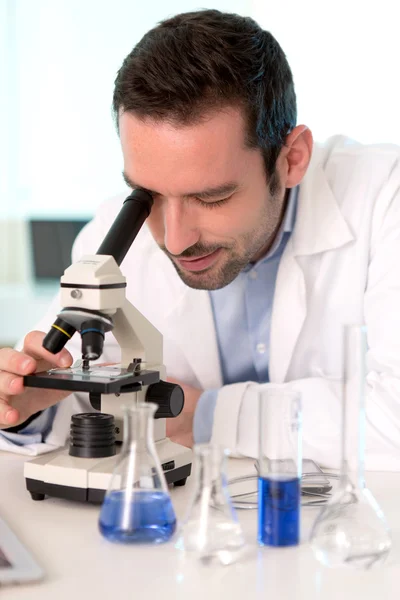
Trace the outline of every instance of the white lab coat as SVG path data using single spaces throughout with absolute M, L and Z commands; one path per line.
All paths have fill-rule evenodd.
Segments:
M 338 466 L 340 457 L 342 325 L 346 323 L 366 323 L 368 330 L 369 358 L 367 409 L 367 468 L 400 471 L 400 149 L 391 145 L 364 146 L 336 136 L 323 146 L 315 146 L 311 164 L 299 192 L 296 224 L 279 266 L 272 312 L 269 373 L 271 381 L 300 391 L 302 396 L 304 455 L 328 466 Z M 255 456 L 257 451 L 256 402 L 257 384 L 246 382 L 223 386 L 216 336 L 208 291 L 191 290 L 182 283 L 169 260 L 157 246 L 147 228 L 143 227 L 121 266 L 127 281 L 127 297 L 164 335 L 164 360 L 169 376 L 202 389 L 219 388 L 212 437 L 239 455 Z M 95 253 L 121 206 L 123 195 L 103 205 L 94 220 L 82 231 L 74 247 L 74 257 Z M 68 415 L 76 409 L 69 398 L 63 402 L 47 444 L 31 450 L 39 453 L 66 441 L 69 426 Z M 118 349 L 110 333 L 102 359 L 118 360 Z M 56 310 L 54 305 L 38 328 L 46 331 L 54 319 Z M 68 347 L 79 357 L 79 339 L 77 335 Z

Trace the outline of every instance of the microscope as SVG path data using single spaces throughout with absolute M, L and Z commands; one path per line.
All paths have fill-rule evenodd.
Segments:
M 24 386 L 87 392 L 94 412 L 72 415 L 69 447 L 41 455 L 25 464 L 24 472 L 27 488 L 33 500 L 41 500 L 48 496 L 98 503 L 102 501 L 108 488 L 123 437 L 122 405 L 131 402 L 153 402 L 159 407 L 155 413 L 154 432 L 157 452 L 168 484 L 184 485 L 191 471 L 192 451 L 166 438 L 166 419 L 178 416 L 183 409 L 184 397 L 181 387 L 165 381 L 166 371 L 163 362 L 163 342 L 161 334 L 125 297 L 126 280 L 119 267 L 144 222 L 150 213 L 153 202 L 152 196 L 144 190 L 134 190 L 126 200 L 96 254 L 83 257 L 66 269 L 61 279 L 61 310 L 43 342 L 43 346 L 54 354 L 58 353 L 77 331 L 81 337 L 82 360 L 76 361 L 70 369 L 53 369 L 24 377 Z M 106 333 L 112 331 L 121 349 L 121 364 L 90 364 L 101 357 Z

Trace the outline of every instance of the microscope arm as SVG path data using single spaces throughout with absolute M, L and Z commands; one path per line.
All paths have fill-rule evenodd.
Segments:
M 134 358 L 140 358 L 145 364 L 145 369 L 158 370 L 162 366 L 163 358 L 163 342 L 161 334 L 126 298 L 121 308 L 118 308 L 113 318 L 114 327 L 113 334 L 121 349 L 121 363 L 123 367 L 127 368 Z

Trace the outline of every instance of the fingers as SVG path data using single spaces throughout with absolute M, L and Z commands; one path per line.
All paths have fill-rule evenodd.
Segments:
M 0 398 L 0 428 L 3 426 L 10 427 L 16 424 L 19 420 L 20 416 L 19 411 L 11 406 L 7 403 L 6 399 Z
M 46 334 L 39 331 L 31 331 L 25 338 L 23 352 L 37 360 L 44 360 L 52 365 L 62 367 L 67 367 L 71 365 L 73 361 L 71 354 L 64 348 L 59 353 L 55 355 L 48 351 L 42 346 L 43 340 Z
M 9 372 L 2 371 L 0 374 L 0 426 L 13 426 L 19 421 L 20 415 L 18 410 L 9 404 L 9 400 L 14 396 L 21 394 L 24 390 L 23 377 L 14 374 Z M 32 358 L 30 362 L 35 363 Z
M 48 398 L 45 391 L 41 390 L 31 393 L 28 388 L 24 388 L 24 376 L 56 366 L 65 368 L 71 365 L 73 361 L 71 354 L 65 349 L 54 355 L 45 349 L 42 345 L 45 334 L 36 330 L 26 336 L 22 353 L 10 348 L 0 349 L 0 428 L 12 426 L 23 421 L 28 416 L 47 406 L 54 404 L 69 394 L 49 390 Z
M 32 357 L 17 351 L 10 348 L 5 348 L 0 351 L 0 371 L 6 371 L 6 372 L 22 376 L 34 372 L 36 367 L 36 361 Z
M 2 371 L 0 374 L 0 397 L 11 395 L 16 395 L 22 393 L 24 389 L 23 382 L 23 378 L 15 375 L 15 374 Z

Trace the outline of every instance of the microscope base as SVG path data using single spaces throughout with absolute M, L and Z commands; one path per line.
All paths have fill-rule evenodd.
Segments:
M 117 454 L 112 457 L 96 459 L 77 458 L 68 455 L 68 448 L 64 448 L 42 455 L 31 461 L 26 462 L 24 468 L 27 489 L 31 494 L 32 500 L 42 500 L 47 496 L 56 497 L 80 502 L 101 503 L 108 488 L 120 448 L 117 448 Z M 190 449 L 172 442 L 167 438 L 156 443 L 157 452 L 168 484 L 173 484 L 177 486 L 184 485 L 191 472 L 192 454 Z

